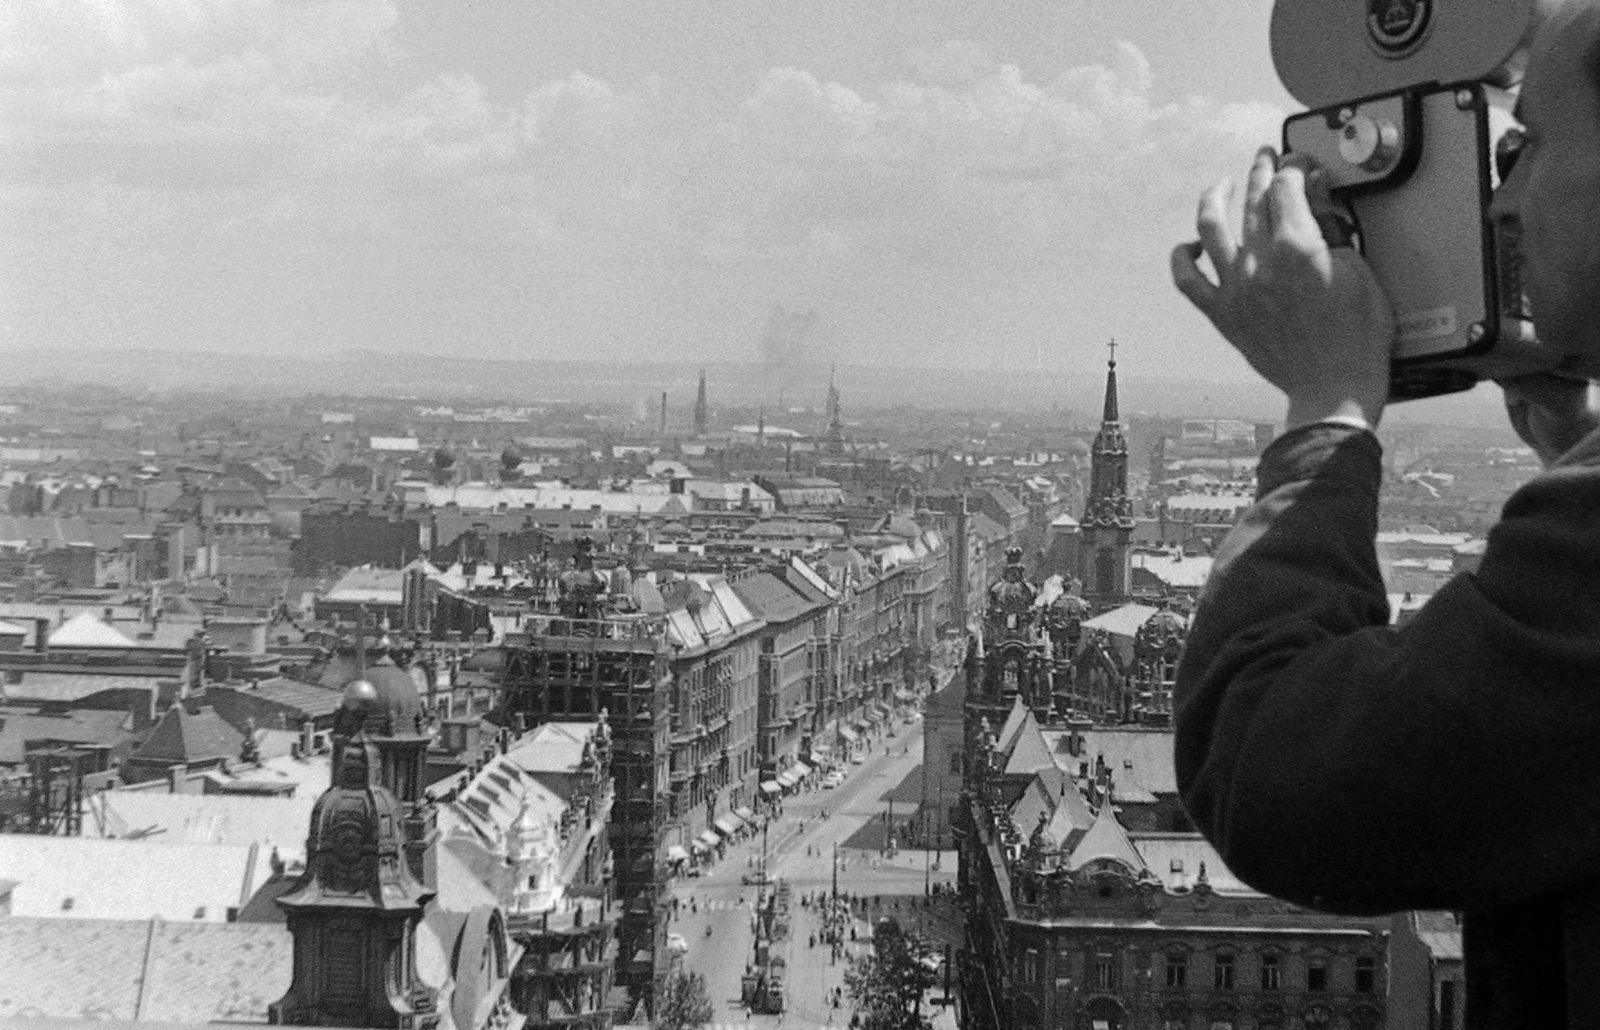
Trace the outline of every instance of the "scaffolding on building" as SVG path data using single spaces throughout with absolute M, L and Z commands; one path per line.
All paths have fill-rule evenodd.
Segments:
M 84 777 L 90 774 L 104 771 L 108 764 L 107 748 L 50 743 L 30 746 L 25 753 L 26 775 L 0 782 L 0 832 L 74 836 L 80 835 L 84 804 Z
M 667 816 L 670 711 L 668 649 L 664 623 L 658 619 L 638 616 L 614 619 L 532 618 L 524 624 L 524 633 L 508 636 L 500 706 L 507 723 L 519 716 L 530 726 L 559 721 L 594 721 L 605 711 L 613 733 L 611 767 L 615 795 L 610 833 L 615 896 L 624 908 L 618 926 L 617 981 L 628 988 L 635 1002 L 650 1004 L 658 977 L 664 974 L 665 921 L 667 864 L 662 857 L 662 832 Z
M 617 1013 L 610 989 L 618 950 L 615 938 L 617 922 L 609 905 L 597 899 L 584 899 L 570 909 L 532 914 L 511 914 L 508 919 L 508 931 L 525 949 L 513 980 L 515 1008 L 527 1014 L 526 1030 L 611 1030 Z

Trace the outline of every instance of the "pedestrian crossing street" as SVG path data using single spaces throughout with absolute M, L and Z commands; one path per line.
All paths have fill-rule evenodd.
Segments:
M 738 909 L 748 909 L 750 906 L 748 901 L 742 902 L 735 898 L 723 899 L 705 900 L 697 902 L 699 912 L 714 911 L 724 911 Z M 687 905 L 683 903 L 678 910 L 677 919 L 692 917 L 697 913 Z
M 843 1030 L 849 1024 L 849 1016 L 832 1023 L 817 1023 L 814 1028 L 809 1024 L 796 1021 L 784 1021 L 784 1030 Z M 750 1030 L 751 1024 L 741 1021 L 702 1024 L 702 1030 Z M 774 1017 L 757 1015 L 753 1018 L 759 1022 L 771 1023 Z

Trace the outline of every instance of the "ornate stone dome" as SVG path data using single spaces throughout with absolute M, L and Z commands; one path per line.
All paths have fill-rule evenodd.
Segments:
M 382 735 L 412 734 L 416 732 L 421 710 L 421 704 L 415 683 L 407 672 L 397 667 L 387 654 L 380 653 L 379 658 L 367 667 L 363 676 L 346 685 L 343 707 L 355 711 L 363 711 L 367 714 L 362 726 L 367 732 Z

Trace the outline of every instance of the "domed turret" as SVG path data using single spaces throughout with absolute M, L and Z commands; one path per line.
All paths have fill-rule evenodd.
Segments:
M 1151 616 L 1136 631 L 1134 643 L 1136 658 L 1169 656 L 1174 657 L 1182 647 L 1187 633 L 1187 625 L 1183 617 L 1165 607 Z
M 346 687 L 346 705 L 366 711 L 367 715 L 364 726 L 368 732 L 385 737 L 417 733 L 421 706 L 415 683 L 410 675 L 396 666 L 387 653 L 380 653 L 379 657 L 367 667 L 364 678 L 353 682 Z
M 359 734 L 342 743 L 334 783 L 318 798 L 311 815 L 306 870 L 288 893 L 277 899 L 294 939 L 294 976 L 288 993 L 271 1007 L 271 1022 L 296 1025 L 398 1026 L 420 1006 L 423 1013 L 432 1008 L 433 995 L 417 980 L 413 936 L 425 906 L 434 896 L 407 864 L 402 830 L 403 806 L 377 779 L 379 757 L 373 743 Z M 340 946 L 331 948 L 325 943 L 336 938 Z
M 372 683 L 365 679 L 356 679 L 349 682 L 344 689 L 343 706 L 355 711 L 369 711 L 377 706 L 378 696 L 376 689 Z

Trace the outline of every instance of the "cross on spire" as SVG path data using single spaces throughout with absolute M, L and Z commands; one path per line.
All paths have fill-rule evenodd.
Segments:
M 1110 367 L 1115 368 L 1115 355 L 1116 343 L 1114 338 L 1111 338 L 1108 345 L 1110 354 L 1109 363 Z

